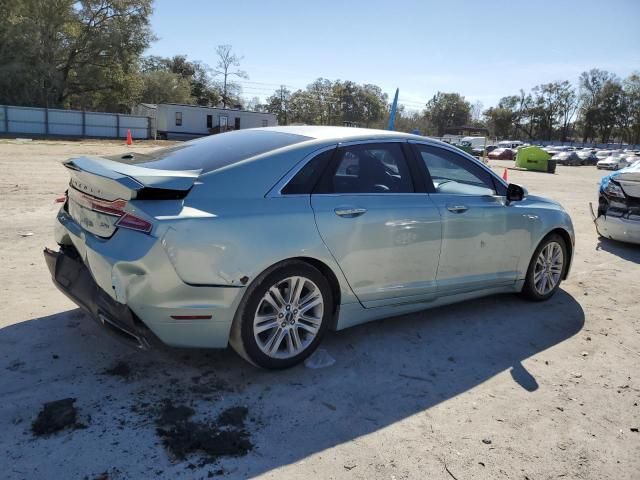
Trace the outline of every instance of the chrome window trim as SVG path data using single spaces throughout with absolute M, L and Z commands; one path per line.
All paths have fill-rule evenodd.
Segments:
M 432 147 L 441 148 L 443 149 L 459 155 L 465 158 L 469 161 L 472 161 L 489 173 L 493 178 L 497 180 L 506 188 L 508 187 L 508 183 L 506 182 L 488 166 L 474 158 L 474 157 L 463 151 L 454 147 L 438 142 L 432 141 L 412 140 L 408 140 L 408 143 L 419 145 L 423 145 Z M 504 195 L 497 195 L 502 197 Z
M 387 143 L 406 143 L 409 141 L 405 138 L 398 137 L 392 138 L 387 137 L 383 137 L 379 139 L 356 140 L 352 140 L 343 142 L 338 142 L 338 147 L 344 147 L 357 145 L 364 144 Z
M 316 193 L 312 194 L 313 196 L 334 197 L 342 197 L 365 196 L 383 196 L 387 197 L 391 195 L 398 196 L 427 196 L 430 194 L 426 192 L 397 192 L 381 193 L 383 192 L 375 193 L 370 192 L 368 193 Z

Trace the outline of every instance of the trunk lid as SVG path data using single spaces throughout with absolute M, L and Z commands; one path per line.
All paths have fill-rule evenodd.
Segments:
M 108 238 L 114 234 L 118 227 L 118 223 L 125 215 L 130 220 L 145 216 L 130 203 L 131 200 L 180 200 L 186 196 L 200 174 L 200 170 L 164 170 L 148 168 L 140 165 L 134 165 L 99 157 L 79 157 L 64 162 L 64 166 L 70 171 L 70 179 L 66 209 L 74 220 L 85 230 L 100 237 Z

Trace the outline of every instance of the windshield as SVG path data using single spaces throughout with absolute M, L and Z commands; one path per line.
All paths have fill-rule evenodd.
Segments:
M 178 145 L 158 150 L 148 154 L 134 153 L 112 156 L 107 158 L 123 163 L 134 164 L 150 168 L 165 170 L 201 170 L 204 174 L 261 154 L 310 139 L 310 137 L 299 135 L 266 130 L 248 129 L 214 135 L 182 143 Z

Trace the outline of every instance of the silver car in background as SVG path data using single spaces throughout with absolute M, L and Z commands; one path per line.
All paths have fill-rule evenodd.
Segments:
M 605 158 L 598 161 L 596 165 L 597 169 L 616 170 L 628 166 L 627 162 L 625 158 L 621 152 L 614 152 Z
M 238 353 L 257 366 L 283 369 L 302 361 L 317 347 L 327 329 L 338 330 L 379 318 L 411 312 L 491 294 L 521 292 L 533 301 L 550 299 L 568 273 L 574 249 L 574 234 L 570 217 L 558 203 L 529 194 L 519 185 L 507 184 L 489 168 L 455 147 L 423 137 L 395 132 L 335 127 L 277 127 L 235 131 L 191 141 L 146 155 L 134 153 L 110 157 L 81 157 L 65 161 L 71 177 L 66 200 L 56 218 L 56 240 L 60 251 L 44 250 L 54 283 L 107 329 L 143 349 L 157 341 L 173 346 L 223 348 L 230 343 Z

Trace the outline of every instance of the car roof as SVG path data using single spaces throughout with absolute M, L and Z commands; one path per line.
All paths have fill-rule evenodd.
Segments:
M 395 131 L 361 128 L 326 126 L 314 126 L 303 125 L 299 126 L 284 126 L 266 127 L 254 129 L 268 131 L 286 133 L 305 136 L 317 140 L 328 140 L 347 141 L 378 138 L 383 139 L 387 138 L 390 139 L 395 138 L 412 139 L 424 141 L 427 137 Z M 435 141 L 433 139 L 428 140 Z

